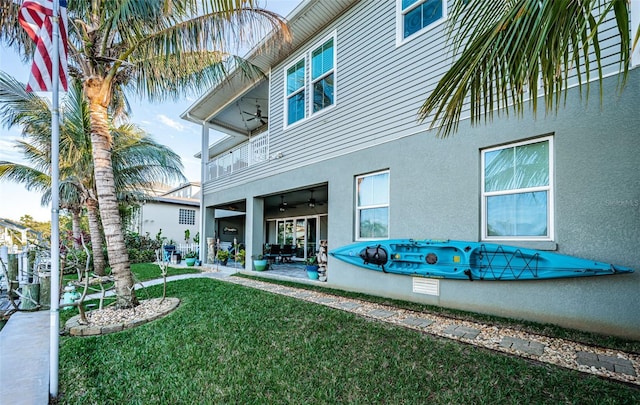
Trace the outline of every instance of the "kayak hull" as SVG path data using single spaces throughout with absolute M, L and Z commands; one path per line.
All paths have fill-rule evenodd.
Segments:
M 533 280 L 608 275 L 634 272 L 629 268 L 550 252 L 489 243 L 448 240 L 429 240 L 395 239 L 375 242 L 359 242 L 332 250 L 329 255 L 346 262 L 363 268 L 390 273 L 422 277 L 473 280 Z

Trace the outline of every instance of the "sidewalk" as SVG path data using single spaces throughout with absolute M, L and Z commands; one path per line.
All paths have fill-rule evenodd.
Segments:
M 383 322 L 393 323 L 399 326 L 505 353 L 577 370 L 640 386 L 640 355 L 591 346 L 562 339 L 552 338 L 507 328 L 500 328 L 493 325 L 458 320 L 431 314 L 422 313 L 319 292 L 274 284 L 265 281 L 229 276 L 238 270 L 221 266 L 218 272 L 207 272 L 168 277 L 167 282 L 189 278 L 214 278 L 303 300 L 356 314 Z M 0 333 L 0 402 L 9 399 L 14 404 L 48 404 L 49 360 L 49 311 L 42 311 L 33 313 L 15 313 Z M 144 287 L 161 284 L 162 278 L 141 283 Z M 255 275 L 254 271 L 242 273 Z
M 37 312 L 18 312 L 13 314 L 0 333 L 0 403 L 10 403 L 14 405 L 43 404 L 48 404 L 49 396 L 49 345 L 50 311 L 39 311 Z

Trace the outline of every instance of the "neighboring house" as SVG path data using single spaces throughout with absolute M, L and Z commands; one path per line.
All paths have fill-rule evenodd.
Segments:
M 0 218 L 0 246 L 6 246 L 11 253 L 20 251 L 30 243 L 39 242 L 41 237 L 39 233 L 31 229 L 11 220 L 3 218 Z
M 189 230 L 191 239 L 198 233 L 200 225 L 200 183 L 191 182 L 146 198 L 140 205 L 131 222 L 131 229 L 140 234 L 155 238 L 158 232 L 162 231 L 161 236 L 165 238 L 167 243 L 172 240 L 176 243 L 184 243 L 185 230 Z
M 555 115 L 539 112 L 536 119 L 528 109 L 522 118 L 501 116 L 492 122 L 472 128 L 464 119 L 456 135 L 442 140 L 416 120 L 417 111 L 451 63 L 445 40 L 446 5 L 441 1 L 306 0 L 288 16 L 294 42 L 285 49 L 272 47 L 250 54 L 249 59 L 268 73 L 267 78 L 250 83 L 240 73 L 206 92 L 182 117 L 202 126 L 203 145 L 209 145 L 210 128 L 230 135 L 203 151 L 203 236 L 224 237 L 224 228 L 233 229 L 239 241 L 246 243 L 248 257 L 262 252 L 263 243 L 296 244 L 299 259 L 314 252 L 319 239 L 328 239 L 329 250 L 358 241 L 394 238 L 428 238 L 494 242 L 551 251 L 636 268 L 636 273 L 616 276 L 533 281 L 498 282 L 437 280 L 438 287 L 427 292 L 415 288 L 413 277 L 369 271 L 329 258 L 327 286 L 440 306 L 542 322 L 640 339 L 640 232 L 640 136 L 640 70 L 636 59 L 623 92 L 619 88 L 616 32 L 613 24 L 600 35 L 610 35 L 610 46 L 602 49 L 605 74 L 602 104 L 595 83 L 588 104 L 574 84 L 568 92 L 566 102 Z M 433 17 L 413 20 L 412 15 L 435 5 Z M 236 213 L 234 217 L 220 216 L 222 211 Z M 637 3 L 632 2 L 634 16 L 638 16 Z M 525 180 L 513 182 L 521 174 Z

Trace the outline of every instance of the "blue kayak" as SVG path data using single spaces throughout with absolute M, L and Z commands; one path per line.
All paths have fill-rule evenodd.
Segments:
M 333 257 L 354 265 L 367 269 L 397 274 L 435 278 L 479 280 L 532 280 L 632 273 L 633 269 L 550 252 L 489 243 L 448 240 L 428 240 L 397 239 L 373 242 L 359 242 L 329 251 Z

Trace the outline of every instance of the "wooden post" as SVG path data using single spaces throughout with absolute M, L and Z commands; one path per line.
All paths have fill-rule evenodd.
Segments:
M 39 303 L 42 309 L 50 309 L 51 291 L 51 271 L 41 272 L 38 273 L 40 285 L 39 292 Z
M 40 284 L 24 284 L 22 287 L 22 295 L 19 307 L 19 309 L 33 309 L 38 306 L 39 298 L 39 292 Z
M 15 292 L 19 288 L 18 275 L 18 258 L 16 254 L 9 254 L 8 257 L 7 274 L 8 278 L 9 292 L 12 298 L 18 298 L 18 296 Z

